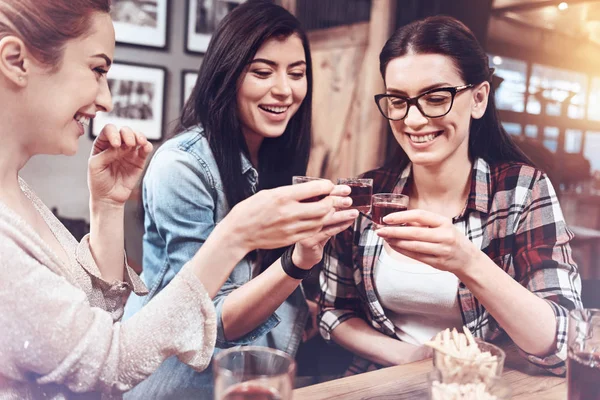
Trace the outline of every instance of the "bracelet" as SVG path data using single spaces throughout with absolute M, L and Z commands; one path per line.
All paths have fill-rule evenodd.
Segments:
M 282 268 L 286 274 L 292 278 L 296 279 L 301 280 L 307 277 L 311 273 L 312 268 L 307 270 L 298 267 L 294 264 L 292 259 L 292 255 L 295 245 L 292 245 L 285 251 L 281 257 L 281 262 Z

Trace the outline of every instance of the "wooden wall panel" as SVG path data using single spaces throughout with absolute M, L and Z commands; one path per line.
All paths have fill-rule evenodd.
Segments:
M 312 49 L 314 74 L 313 115 L 313 146 L 307 174 L 331 179 L 353 176 L 382 164 L 385 152 L 384 146 L 386 121 L 380 115 L 373 101 L 374 95 L 383 91 L 383 82 L 380 75 L 378 56 L 385 42 L 391 34 L 395 21 L 395 0 L 373 0 L 370 22 L 310 32 L 309 37 Z

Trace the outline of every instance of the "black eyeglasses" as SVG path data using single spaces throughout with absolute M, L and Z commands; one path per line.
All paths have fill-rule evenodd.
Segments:
M 473 83 L 460 86 L 452 87 L 436 88 L 423 93 L 415 97 L 410 98 L 402 96 L 390 94 L 379 94 L 374 96 L 375 101 L 381 114 L 386 118 L 393 121 L 403 120 L 408 114 L 411 105 L 415 105 L 422 115 L 429 118 L 436 118 L 441 117 L 449 113 L 452 107 L 456 94 L 462 91 L 473 87 Z

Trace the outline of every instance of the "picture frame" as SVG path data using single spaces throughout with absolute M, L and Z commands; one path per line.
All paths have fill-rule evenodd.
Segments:
M 194 53 L 201 54 L 205 53 L 213 33 L 220 22 L 225 16 L 229 12 L 238 5 L 247 1 L 245 0 L 187 0 L 187 12 L 185 36 L 185 51 L 189 53 Z
M 139 47 L 146 47 L 163 50 L 167 50 L 169 33 L 168 28 L 169 4 L 169 0 L 112 0 L 111 15 L 115 29 L 116 43 Z
M 192 70 L 182 70 L 181 75 L 181 108 L 183 108 L 191 93 L 196 83 L 198 76 L 198 71 Z
M 151 141 L 160 141 L 163 137 L 165 114 L 165 100 L 167 80 L 167 72 L 165 67 L 114 61 L 108 76 L 109 87 L 112 95 L 113 108 L 109 113 L 99 112 L 91 123 L 90 133 L 93 138 L 97 137 L 106 124 L 113 124 L 118 127 L 128 126 L 135 131 L 142 133 Z

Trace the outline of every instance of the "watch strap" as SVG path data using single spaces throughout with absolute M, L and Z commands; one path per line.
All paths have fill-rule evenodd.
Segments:
M 286 274 L 292 278 L 296 279 L 301 280 L 307 277 L 310 273 L 312 269 L 308 269 L 308 270 L 300 268 L 294 264 L 292 260 L 292 256 L 295 245 L 292 245 L 284 252 L 281 258 L 281 262 L 282 268 Z

